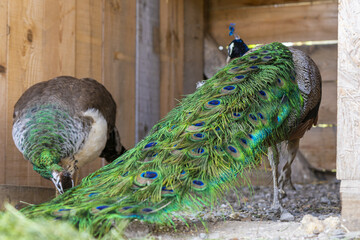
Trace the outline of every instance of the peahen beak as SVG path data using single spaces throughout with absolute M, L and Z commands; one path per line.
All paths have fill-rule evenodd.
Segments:
M 53 171 L 52 174 L 53 178 L 50 178 L 51 180 L 54 184 L 57 190 L 60 194 L 62 194 L 67 190 L 73 187 L 74 187 L 74 182 L 72 178 L 72 175 L 67 171 L 65 170 L 61 172 Z
M 52 177 L 50 179 L 54 184 L 57 190 L 60 194 L 63 194 L 64 192 L 61 182 L 60 177 L 60 173 L 56 171 L 53 171 L 52 173 Z

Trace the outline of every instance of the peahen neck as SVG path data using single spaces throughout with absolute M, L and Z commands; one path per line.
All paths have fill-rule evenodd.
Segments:
M 15 131 L 13 131 L 15 142 L 19 149 L 23 152 L 24 156 L 32 162 L 36 171 L 42 175 L 46 174 L 38 170 L 53 168 L 52 164 L 56 164 L 64 157 L 72 155 L 81 146 L 76 146 L 77 141 L 79 138 L 78 133 L 82 127 L 78 119 L 70 118 L 70 114 L 59 107 L 55 105 L 48 104 L 48 105 L 35 106 L 30 108 L 19 118 L 18 118 L 14 124 Z

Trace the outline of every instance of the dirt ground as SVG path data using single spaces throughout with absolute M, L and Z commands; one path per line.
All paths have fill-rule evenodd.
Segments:
M 199 212 L 191 214 L 182 214 L 189 226 L 181 222 L 177 224 L 176 229 L 167 227 L 159 227 L 154 225 L 150 225 L 137 221 L 130 224 L 126 231 L 126 236 L 131 239 L 140 239 L 146 237 L 157 239 L 226 239 L 230 240 L 243 239 L 360 239 L 360 232 L 351 232 L 346 229 L 340 219 L 340 209 L 339 182 L 334 179 L 327 182 L 319 182 L 311 184 L 301 185 L 295 185 L 296 190 L 288 190 L 287 195 L 283 200 L 283 205 L 286 210 L 282 213 L 269 210 L 272 198 L 272 187 L 262 186 L 254 187 L 252 190 L 246 187 L 239 189 L 240 195 L 234 193 L 228 195 L 226 200 L 214 209 L 204 209 Z M 205 225 L 198 221 L 199 217 L 204 219 Z

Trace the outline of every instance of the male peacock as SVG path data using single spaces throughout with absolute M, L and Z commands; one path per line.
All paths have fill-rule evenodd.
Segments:
M 87 163 L 94 160 L 100 156 L 111 162 L 123 153 L 126 149 L 121 145 L 118 132 L 115 126 L 116 110 L 116 105 L 111 95 L 103 85 L 92 79 L 78 79 L 67 76 L 62 76 L 43 82 L 34 85 L 24 92 L 14 107 L 13 138 L 18 149 L 23 153 L 24 157 L 32 163 L 33 169 L 43 177 L 52 180 L 60 194 L 74 185 L 73 177 L 77 169 Z
M 274 190 L 273 208 L 281 209 L 281 205 L 278 198 L 279 192 L 283 195 L 285 195 L 284 187 L 287 182 L 294 188 L 291 182 L 291 165 L 294 160 L 299 148 L 299 142 L 305 132 L 311 128 L 312 126 L 317 124 L 319 107 L 321 100 L 321 75 L 316 65 L 311 58 L 301 51 L 293 48 L 289 48 L 292 54 L 295 66 L 296 78 L 296 82 L 299 88 L 301 94 L 304 100 L 304 104 L 301 111 L 301 115 L 297 120 L 297 124 L 291 130 L 288 139 L 285 139 L 288 153 L 287 160 L 282 168 L 279 176 L 278 172 L 279 156 L 280 143 L 270 146 L 269 151 L 269 160 L 272 167 Z M 242 39 L 238 35 L 234 34 L 234 27 L 232 33 L 236 38 L 228 45 L 228 57 L 227 62 L 234 59 L 250 53 L 259 48 L 258 47 L 249 51 L 248 47 Z M 231 24 L 230 26 L 230 33 L 231 31 Z
M 297 84 L 297 79 L 304 76 L 301 71 L 308 71 L 308 64 L 294 58 L 299 54 L 279 43 L 270 43 L 244 56 L 233 60 L 210 79 L 194 93 L 188 96 L 160 122 L 154 126 L 148 136 L 112 163 L 102 168 L 85 178 L 81 184 L 50 202 L 28 207 L 23 210 L 28 216 L 50 216 L 55 218 L 66 219 L 81 228 L 89 228 L 97 235 L 101 235 L 119 220 L 136 218 L 151 222 L 164 223 L 172 223 L 172 212 L 182 209 L 186 206 L 195 207 L 205 205 L 214 205 L 229 189 L 233 189 L 239 176 L 243 176 L 244 171 L 257 166 L 262 155 L 267 153 L 267 148 L 288 139 L 296 134 L 303 121 L 304 110 L 308 103 L 307 98 Z

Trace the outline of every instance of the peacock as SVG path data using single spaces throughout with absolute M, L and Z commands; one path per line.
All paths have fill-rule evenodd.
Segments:
M 13 125 L 13 139 L 16 146 L 27 160 L 33 165 L 33 169 L 43 177 L 52 181 L 60 194 L 74 186 L 74 176 L 80 167 L 96 159 L 100 156 L 111 162 L 123 153 L 126 149 L 121 145 L 119 134 L 115 125 L 116 111 L 116 105 L 111 95 L 101 83 L 89 78 L 79 79 L 68 76 L 61 76 L 50 80 L 38 83 L 26 90 L 14 106 Z
M 279 200 L 279 195 L 286 196 L 284 188 L 287 183 L 294 189 L 295 189 L 291 181 L 291 165 L 295 158 L 299 148 L 299 143 L 305 132 L 311 128 L 312 126 L 317 124 L 318 118 L 318 114 L 321 101 L 321 76 L 318 68 L 311 58 L 301 51 L 294 48 L 289 48 L 293 56 L 293 60 L 295 64 L 296 81 L 302 96 L 304 99 L 304 105 L 302 109 L 302 114 L 298 120 L 297 125 L 293 128 L 289 138 L 284 141 L 288 151 L 286 161 L 281 170 L 279 175 L 278 171 L 279 157 L 279 152 L 281 148 L 281 143 L 269 147 L 268 154 L 273 176 L 274 196 L 272 208 L 276 209 L 283 210 Z M 234 25 L 230 25 L 230 35 L 234 35 L 235 39 L 228 45 L 228 55 L 227 62 L 247 54 L 259 48 L 258 46 L 250 51 L 246 44 L 235 32 Z
M 303 92 L 308 89 L 300 85 L 299 82 L 314 82 L 313 77 L 319 77 L 315 64 L 301 52 L 289 48 L 280 43 L 275 42 L 261 47 L 233 60 L 208 80 L 192 94 L 188 95 L 163 119 L 156 124 L 144 139 L 113 162 L 92 173 L 77 186 L 51 201 L 39 205 L 26 207 L 22 211 L 29 217 L 45 216 L 69 221 L 81 229 L 87 228 L 96 235 L 101 236 L 120 221 L 137 219 L 160 224 L 174 224 L 173 218 L 175 213 L 187 207 L 194 208 L 205 206 L 213 206 L 230 190 L 236 190 L 239 177 L 245 177 L 245 172 L 258 166 L 263 155 L 268 153 L 268 148 L 272 149 L 276 159 L 276 147 L 278 143 L 298 137 L 308 128 L 309 104 L 310 95 Z

